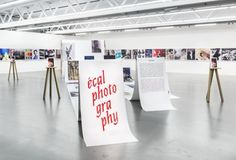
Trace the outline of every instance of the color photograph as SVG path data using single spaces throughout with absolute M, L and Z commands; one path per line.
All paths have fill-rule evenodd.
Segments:
M 133 78 L 131 76 L 131 69 L 128 67 L 124 67 L 123 70 L 123 78 L 124 82 L 132 82 L 133 80 Z
M 198 48 L 200 49 L 196 49 L 196 60 L 209 60 L 210 58 L 211 50 L 210 49 Z
M 25 52 L 25 59 L 28 60 L 32 60 L 32 49 L 26 49 Z
M 145 57 L 148 58 L 152 58 L 152 49 L 146 49 L 145 52 Z
M 164 57 L 166 56 L 166 50 L 164 49 L 153 49 L 152 52 L 152 56 L 153 58 Z

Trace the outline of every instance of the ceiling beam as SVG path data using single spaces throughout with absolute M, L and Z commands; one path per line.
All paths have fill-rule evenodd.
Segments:
M 13 7 L 27 3 L 33 2 L 36 1 L 40 1 L 38 0 L 17 0 L 15 1 L 14 1 L 6 3 L 0 5 L 0 9 L 3 10 L 1 9 L 6 9 L 12 7 Z
M 173 22 L 157 23 L 151 23 L 141 24 L 129 25 L 115 26 L 107 27 L 93 28 L 75 29 L 68 30 L 54 31 L 49 31 L 46 33 L 51 34 L 57 34 L 61 35 L 65 34 L 84 33 L 96 32 L 107 31 L 123 30 L 130 29 L 150 28 L 162 27 L 173 26 L 187 26 L 201 24 L 220 23 L 224 23 L 229 22 L 236 21 L 236 16 L 232 16 L 234 17 L 227 17 L 215 18 L 207 19 L 208 18 L 201 19 L 197 20 L 199 21 L 194 20 L 178 21 Z
M 130 13 L 140 11 L 155 10 L 153 9 L 170 8 L 180 6 L 189 5 L 193 5 L 203 3 L 217 2 L 220 0 L 188 0 L 182 1 L 184 0 L 179 0 L 177 1 L 169 1 L 160 3 L 160 1 L 154 1 L 135 4 L 121 6 L 102 9 L 87 11 L 75 13 L 56 16 L 53 16 L 41 18 L 37 18 L 28 20 L 24 20 L 20 21 L 1 24 L 0 25 L 0 29 L 4 29 L 32 25 L 41 24 L 52 23 L 66 21 L 77 20 L 81 19 L 99 17 L 105 16 L 122 14 L 126 13 Z

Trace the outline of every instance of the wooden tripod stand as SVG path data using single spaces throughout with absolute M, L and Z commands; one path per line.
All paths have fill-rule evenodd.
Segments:
M 19 80 L 17 70 L 16 64 L 15 60 L 11 60 L 13 61 L 10 61 L 10 65 L 8 77 L 8 82 L 10 79 L 11 71 L 12 69 L 13 75 L 13 79 L 15 82 L 15 78 L 16 76 L 17 80 Z
M 218 68 L 210 68 L 209 73 L 208 88 L 206 98 L 207 103 L 211 102 L 210 101 L 210 93 L 213 77 L 215 71 L 215 73 L 218 86 L 221 99 L 221 102 L 225 101 L 224 100 L 222 91 L 219 77 L 218 72 Z
M 44 101 L 45 99 L 46 91 L 48 79 L 48 73 L 49 75 L 49 96 L 51 100 L 52 94 L 52 74 L 53 74 L 55 81 L 57 92 L 59 100 L 61 98 L 60 95 L 58 84 L 55 71 L 55 67 L 47 67 L 45 82 L 44 88 L 43 99 Z

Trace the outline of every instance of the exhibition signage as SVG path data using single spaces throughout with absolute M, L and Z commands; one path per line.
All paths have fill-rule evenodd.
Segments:
M 152 58 L 148 59 L 138 59 L 137 62 L 138 83 L 138 84 L 140 100 L 142 108 L 146 111 L 150 111 L 169 110 L 173 110 L 175 109 L 172 105 L 170 101 L 168 82 L 167 79 L 165 66 L 165 62 L 164 58 Z
M 118 143 L 133 142 L 138 141 L 132 134 L 129 127 L 128 123 L 123 90 L 122 67 L 122 62 L 118 60 L 107 60 L 105 61 L 82 61 L 79 63 L 80 83 L 80 98 L 81 112 L 83 135 L 85 142 L 87 146 L 92 146 L 114 144 Z

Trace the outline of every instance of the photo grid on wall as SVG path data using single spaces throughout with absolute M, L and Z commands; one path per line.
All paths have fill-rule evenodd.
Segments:
M 157 48 L 153 49 L 115 49 L 105 50 L 105 54 L 104 59 L 128 59 L 149 58 L 158 58 L 163 57 L 167 60 L 177 60 L 198 61 L 208 61 L 213 57 L 220 61 L 236 61 L 236 48 L 168 48 L 164 49 L 160 48 Z
M 61 57 L 61 52 L 60 50 L 52 49 L 14 49 L 0 48 L 0 61 L 3 61 L 8 60 L 12 57 L 17 60 L 40 60 L 44 59 L 53 58 L 60 59 Z

